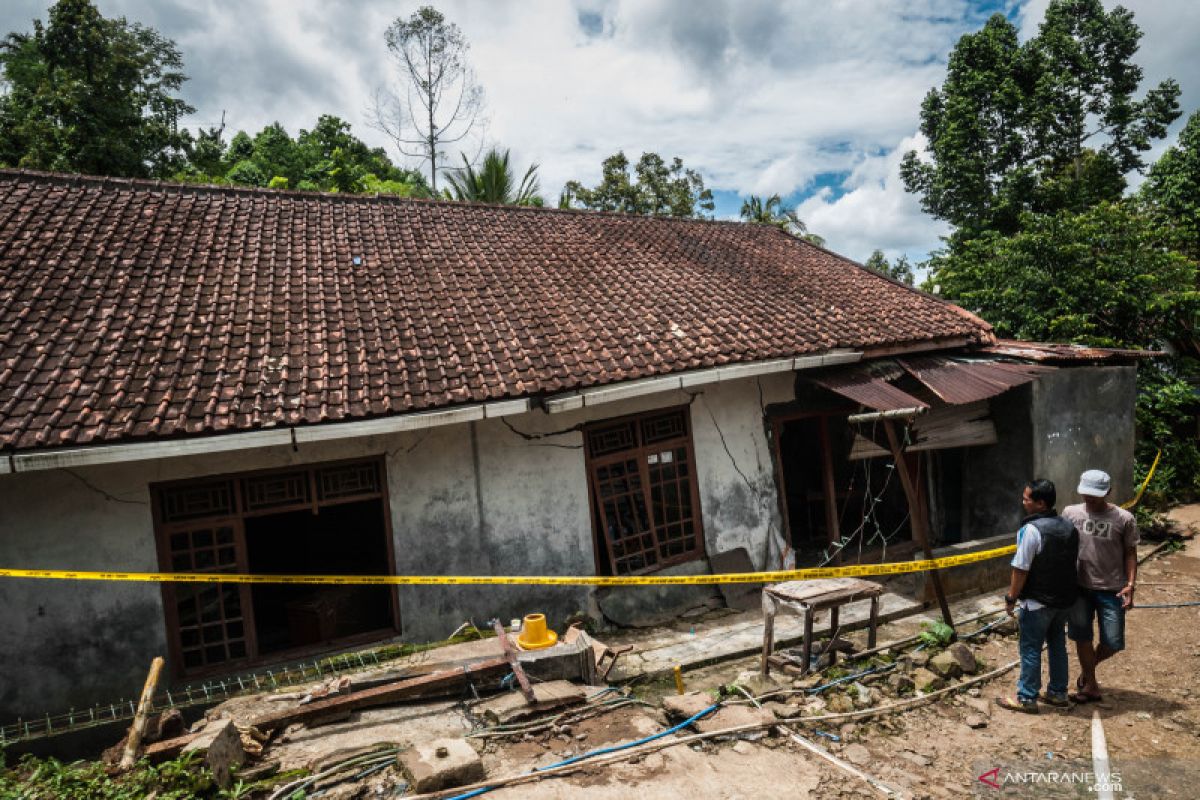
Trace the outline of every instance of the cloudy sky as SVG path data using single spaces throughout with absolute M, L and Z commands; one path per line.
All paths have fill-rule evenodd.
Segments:
M 486 94 L 489 140 L 511 148 L 517 163 L 539 162 L 544 192 L 552 202 L 567 179 L 596 182 L 603 158 L 621 149 L 634 160 L 645 150 L 678 157 L 701 173 L 718 198 L 717 216 L 735 217 L 743 195 L 780 193 L 797 206 L 803 219 L 836 250 L 862 261 L 875 248 L 920 260 L 945 231 L 904 192 L 896 170 L 903 152 L 918 145 L 918 106 L 927 89 L 941 83 L 947 55 L 960 35 L 977 29 L 996 10 L 1016 21 L 1026 38 L 1035 31 L 1048 0 L 808 0 L 787 3 L 743 0 L 432 0 L 435 6 L 461 27 L 471 44 L 470 59 Z M 342 116 L 363 139 L 382 145 L 387 141 L 367 126 L 369 98 L 392 75 L 382 34 L 392 18 L 410 15 L 422 2 L 370 0 L 97 0 L 102 13 L 147 23 L 178 43 L 190 78 L 183 95 L 197 109 L 192 124 L 214 124 L 224 111 L 228 128 L 254 131 L 276 119 L 294 134 L 325 112 Z M 1171 0 L 1127 0 L 1145 34 L 1139 59 L 1148 82 L 1174 76 L 1182 85 L 1185 116 L 1200 105 L 1200 3 Z M 0 7 L 0 31 L 30 30 L 33 17 L 43 17 L 50 0 L 6 0 Z

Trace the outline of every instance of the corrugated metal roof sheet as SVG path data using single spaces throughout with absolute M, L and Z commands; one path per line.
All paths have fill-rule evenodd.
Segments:
M 842 368 L 823 374 L 810 377 L 814 382 L 830 390 L 872 409 L 879 411 L 889 411 L 913 408 L 929 408 L 928 404 L 872 374 L 873 367 L 868 365 L 861 367 Z
M 1044 366 L 975 361 L 958 361 L 938 356 L 922 356 L 899 359 L 899 363 L 911 374 L 948 404 L 958 405 L 975 402 L 993 397 L 1015 387 L 1032 381 L 1039 375 L 1052 369 Z

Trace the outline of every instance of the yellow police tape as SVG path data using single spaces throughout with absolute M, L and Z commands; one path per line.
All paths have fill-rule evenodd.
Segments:
M 99 581 L 195 583 L 361 585 L 517 585 L 596 586 L 699 585 L 745 583 L 767 583 L 824 578 L 892 575 L 943 569 L 1002 557 L 1015 552 L 1015 544 L 980 552 L 929 559 L 891 563 L 759 572 L 676 576 L 504 576 L 292 575 L 237 574 L 233 573 L 179 573 L 0 569 L 0 577 L 40 579 Z
M 1155 473 L 1157 467 L 1160 461 L 1163 450 L 1159 449 L 1153 462 L 1151 467 L 1133 499 L 1121 504 L 1121 507 L 1128 510 L 1134 507 L 1141 499 Z

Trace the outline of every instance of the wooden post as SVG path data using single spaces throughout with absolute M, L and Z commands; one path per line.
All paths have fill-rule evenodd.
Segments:
M 162 657 L 155 657 L 152 662 L 126 742 L 125 748 L 118 769 L 129 770 L 134 766 L 145 730 L 149 710 L 164 661 Z
M 885 419 L 881 423 L 887 436 L 896 471 L 900 479 L 910 511 L 911 525 L 914 537 L 922 549 L 925 560 L 933 558 L 928 536 L 927 518 L 917 490 L 909 473 L 893 422 Z M 953 622 L 942 584 L 937 569 L 926 572 L 933 583 L 935 592 L 945 623 L 953 628 Z
M 819 441 L 822 452 L 822 473 L 823 489 L 828 541 L 831 546 L 841 542 L 840 525 L 838 517 L 836 491 L 834 477 L 832 449 L 828 428 L 828 417 L 823 415 L 818 418 Z M 840 546 L 835 552 L 832 562 L 840 565 L 842 561 Z
M 531 705 L 536 703 L 536 699 L 528 679 L 520 663 L 501 621 L 497 618 L 493 622 L 493 626 L 501 645 L 504 657 L 511 667 L 519 684 L 520 689 L 526 700 Z

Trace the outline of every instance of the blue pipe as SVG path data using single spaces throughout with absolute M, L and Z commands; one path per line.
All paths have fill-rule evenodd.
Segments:
M 530 774 L 572 764 L 593 757 L 621 751 L 650 742 L 674 733 L 688 726 L 716 710 L 722 704 L 718 702 L 676 725 L 660 732 L 636 741 L 595 750 L 543 767 L 533 769 Z M 485 787 L 448 798 L 448 800 L 466 800 L 486 793 L 501 787 Z

